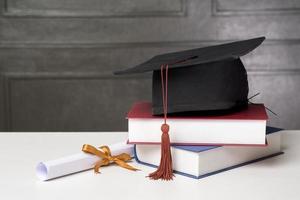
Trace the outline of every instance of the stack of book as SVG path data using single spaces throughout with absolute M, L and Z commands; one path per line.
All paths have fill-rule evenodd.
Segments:
M 266 126 L 267 116 L 265 108 L 263 104 L 250 104 L 247 109 L 221 115 L 207 116 L 194 116 L 196 115 L 184 116 L 177 115 L 168 116 L 168 123 L 170 126 L 170 137 L 173 167 L 175 173 L 194 178 L 201 178 L 238 167 L 268 158 L 281 154 L 280 135 L 280 129 Z M 128 130 L 129 134 L 128 143 L 135 144 L 135 157 L 138 162 L 149 166 L 158 167 L 160 160 L 160 148 L 161 132 L 160 128 L 164 117 L 152 115 L 152 107 L 151 103 L 145 102 L 140 102 L 133 105 L 127 116 L 128 120 Z

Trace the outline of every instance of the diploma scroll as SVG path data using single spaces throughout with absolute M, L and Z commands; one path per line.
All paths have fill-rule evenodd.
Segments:
M 37 167 L 36 168 L 36 173 L 39 179 L 44 181 L 47 180 L 59 177 L 78 172 L 93 168 L 95 163 L 101 159 L 100 157 L 82 152 L 80 153 L 64 157 L 54 160 L 47 161 L 38 163 Z M 133 145 L 127 144 L 125 140 L 124 142 L 109 145 L 112 155 L 117 155 L 122 153 L 126 153 L 133 157 Z

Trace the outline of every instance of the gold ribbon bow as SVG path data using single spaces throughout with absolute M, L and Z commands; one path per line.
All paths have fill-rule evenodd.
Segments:
M 95 173 L 99 173 L 99 170 L 101 166 L 106 166 L 110 164 L 111 163 L 115 163 L 121 167 L 125 168 L 126 169 L 135 171 L 139 169 L 133 167 L 126 163 L 127 161 L 131 160 L 131 156 L 129 155 L 130 154 L 124 153 L 114 156 L 111 155 L 111 152 L 108 146 L 102 146 L 98 149 L 93 146 L 88 144 L 84 144 L 82 148 L 82 151 L 86 153 L 92 154 L 97 156 L 101 159 L 95 163 L 94 167 L 94 171 Z

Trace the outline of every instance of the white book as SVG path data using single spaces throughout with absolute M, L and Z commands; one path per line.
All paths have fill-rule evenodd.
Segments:
M 173 168 L 176 173 L 194 178 L 201 178 L 248 164 L 258 161 L 281 154 L 281 138 L 280 129 L 269 127 L 267 129 L 267 146 L 260 147 L 254 146 L 215 146 L 171 146 Z M 135 145 L 135 157 L 137 162 L 154 167 L 159 165 L 161 154 L 159 145 Z
M 179 144 L 188 145 L 265 145 L 265 136 L 267 116 L 265 108 L 261 103 L 257 105 L 249 105 L 247 109 L 219 116 L 171 116 L 168 117 L 167 122 L 170 126 L 170 140 L 172 144 L 181 145 Z M 151 113 L 151 103 L 136 103 L 127 115 L 128 121 L 128 130 L 129 134 L 128 139 L 130 144 L 158 144 L 161 140 L 161 126 L 163 122 L 163 118 L 160 116 L 153 116 Z

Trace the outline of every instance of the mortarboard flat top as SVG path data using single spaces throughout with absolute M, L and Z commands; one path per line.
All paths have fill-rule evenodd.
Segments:
M 250 52 L 261 44 L 265 40 L 265 36 L 252 39 L 246 40 L 229 43 L 218 45 L 200 48 L 188 50 L 177 52 L 163 54 L 155 56 L 149 60 L 137 66 L 120 71 L 115 72 L 116 75 L 123 74 L 140 73 L 150 71 L 159 70 L 161 65 L 168 64 L 170 68 L 183 67 L 190 66 L 212 62 L 230 59 L 236 59 Z

